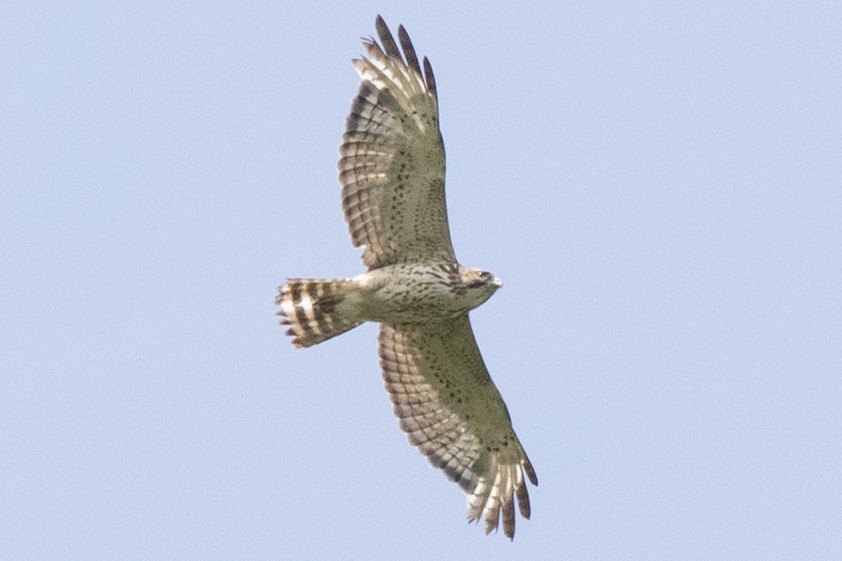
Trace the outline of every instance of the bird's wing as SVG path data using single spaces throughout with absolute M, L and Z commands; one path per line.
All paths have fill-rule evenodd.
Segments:
M 398 30 L 398 37 L 406 59 L 402 55 L 383 19 L 378 15 L 376 26 L 382 47 L 374 39 L 364 40 L 365 57 L 352 61 L 362 81 L 347 118 L 341 146 L 338 166 L 343 210 L 354 247 L 366 245 L 362 258 L 369 269 L 404 261 L 415 261 L 429 257 L 452 260 L 453 252 L 447 220 L 444 191 L 445 155 L 438 123 L 438 107 L 434 76 L 428 60 L 423 58 L 423 71 L 409 37 L 402 25 Z
M 379 351 L 383 377 L 401 427 L 407 433 L 409 441 L 425 455 L 433 465 L 443 470 L 448 478 L 458 483 L 467 494 L 468 521 L 484 518 L 486 534 L 497 527 L 502 512 L 504 534 L 512 539 L 515 531 L 515 496 L 522 517 L 529 518 L 530 506 L 524 475 L 537 486 L 536 474 L 513 429 L 507 409 L 485 366 L 475 341 L 467 314 L 437 323 L 405 325 L 380 324 Z

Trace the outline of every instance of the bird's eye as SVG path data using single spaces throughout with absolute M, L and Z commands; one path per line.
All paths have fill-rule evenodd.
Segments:
M 477 279 L 473 281 L 468 283 L 471 288 L 482 288 L 488 285 L 492 281 L 494 277 L 490 272 L 486 271 L 481 271 L 475 279 Z

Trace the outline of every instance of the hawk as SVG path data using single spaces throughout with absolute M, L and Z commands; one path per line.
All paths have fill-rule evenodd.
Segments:
M 295 347 L 313 346 L 368 321 L 380 322 L 378 350 L 383 379 L 401 428 L 407 433 L 408 440 L 467 493 L 468 521 L 484 520 L 486 534 L 498 527 L 501 514 L 504 535 L 512 539 L 515 532 L 515 500 L 522 516 L 529 519 L 530 507 L 525 478 L 537 486 L 537 476 L 512 427 L 509 413 L 485 366 L 472 331 L 467 312 L 485 302 L 502 284 L 491 272 L 459 265 L 453 252 L 444 196 L 445 152 L 439 128 L 436 83 L 428 58 L 420 62 L 404 26 L 398 26 L 398 37 L 403 55 L 382 17 L 375 20 L 380 45 L 373 39 L 363 40 L 365 56 L 352 62 L 362 81 L 346 121 L 338 166 L 343 211 L 354 247 L 366 246 L 361 257 L 368 271 L 353 278 L 333 279 L 290 278 L 278 291 L 279 314 Z

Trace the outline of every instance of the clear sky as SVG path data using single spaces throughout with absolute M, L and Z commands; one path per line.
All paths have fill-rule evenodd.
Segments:
M 838 559 L 842 544 L 842 12 L 838 3 L 700 3 L 527 3 L 392 2 L 280 3 L 2 3 L 0 10 L 0 333 L 0 560 L 288 559 L 293 560 L 403 559 Z M 335 169 L 340 132 L 358 81 L 349 59 L 362 53 L 359 38 L 372 35 L 377 12 L 393 27 L 402 22 L 436 71 L 448 162 L 448 203 L 455 248 L 462 263 L 492 270 L 506 286 L 471 316 L 479 344 L 539 476 L 531 521 L 520 520 L 514 543 L 464 523 L 464 496 L 407 443 L 391 413 L 375 359 L 375 325 L 366 325 L 314 349 L 293 350 L 273 313 L 276 287 L 288 276 L 348 276 L 363 270 L 341 216 Z

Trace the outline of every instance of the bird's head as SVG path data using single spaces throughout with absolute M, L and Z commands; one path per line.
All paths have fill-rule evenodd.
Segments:
M 465 294 L 469 299 L 472 308 L 481 304 L 487 300 L 496 290 L 502 286 L 502 281 L 490 272 L 475 268 L 464 267 L 460 265 L 459 269 L 459 273 L 465 290 Z

